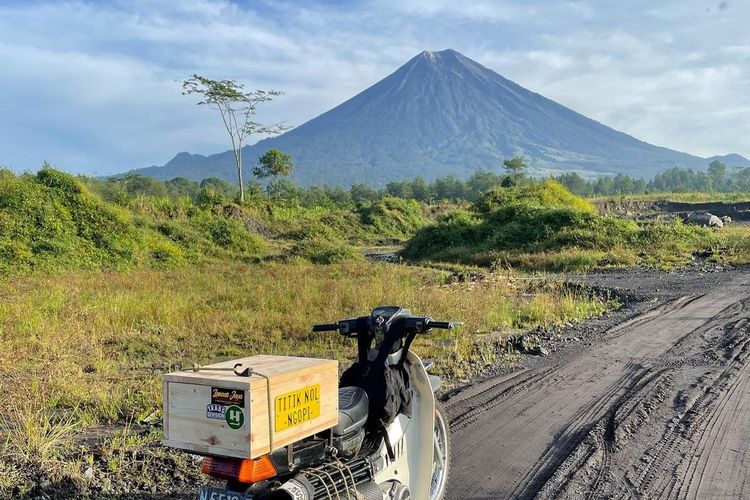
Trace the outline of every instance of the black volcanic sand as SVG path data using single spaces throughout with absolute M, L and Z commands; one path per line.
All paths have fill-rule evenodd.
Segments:
M 750 341 L 750 268 L 725 268 L 700 262 L 681 270 L 666 273 L 643 269 L 611 270 L 567 277 L 572 283 L 615 294 L 624 303 L 620 309 L 593 320 L 555 330 L 536 332 L 550 355 L 524 358 L 517 369 L 498 373 L 449 395 L 447 402 L 453 437 L 453 466 L 448 498 L 608 498 L 613 497 L 750 498 Z

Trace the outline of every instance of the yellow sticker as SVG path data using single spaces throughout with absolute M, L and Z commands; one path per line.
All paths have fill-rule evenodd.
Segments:
M 314 419 L 320 416 L 321 409 L 320 396 L 320 385 L 316 384 L 301 389 L 277 396 L 275 399 L 275 431 L 278 432 Z

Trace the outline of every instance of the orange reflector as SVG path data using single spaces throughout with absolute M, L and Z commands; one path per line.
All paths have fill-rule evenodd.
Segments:
M 269 456 L 266 455 L 256 459 L 246 459 L 242 460 L 213 457 L 207 457 L 203 460 L 201 471 L 206 474 L 219 478 L 237 481 L 243 483 L 255 483 L 276 476 L 277 472 Z

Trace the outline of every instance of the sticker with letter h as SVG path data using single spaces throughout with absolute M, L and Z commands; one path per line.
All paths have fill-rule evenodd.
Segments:
M 227 424 L 230 428 L 235 430 L 239 429 L 243 426 L 244 422 L 244 415 L 243 411 L 240 407 L 236 406 L 231 406 L 226 409 L 225 418 Z

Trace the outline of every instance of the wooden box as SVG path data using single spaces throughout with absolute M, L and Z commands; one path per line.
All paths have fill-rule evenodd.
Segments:
M 164 378 L 164 427 L 165 445 L 199 454 L 246 458 L 256 458 L 276 449 L 335 426 L 338 419 L 338 361 L 308 358 L 260 355 L 204 366 L 198 371 L 184 371 L 167 374 Z M 248 377 L 237 376 L 231 369 L 239 362 L 243 368 L 251 368 L 254 373 Z

